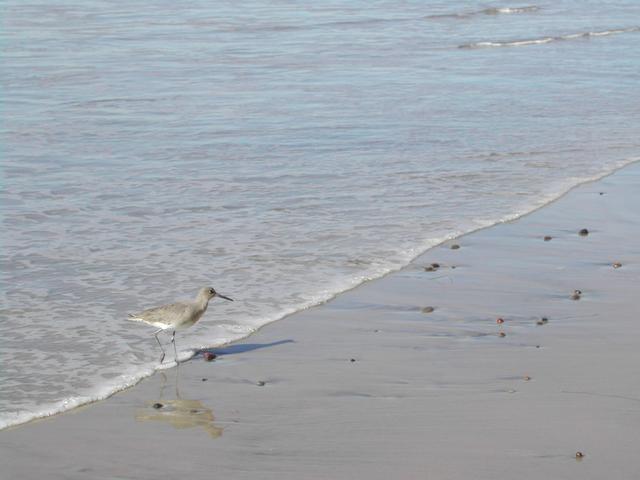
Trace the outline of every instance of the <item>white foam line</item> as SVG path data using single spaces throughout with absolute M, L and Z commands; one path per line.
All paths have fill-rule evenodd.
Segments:
M 509 15 L 514 14 L 520 14 L 531 13 L 539 11 L 540 7 L 533 5 L 529 6 L 515 7 L 499 7 L 487 8 L 480 10 L 466 12 L 452 13 L 446 13 L 430 15 L 424 18 L 431 19 L 445 19 L 450 18 L 465 19 L 471 17 L 487 15 L 496 15 L 505 14 Z
M 545 37 L 534 39 L 501 42 L 483 41 L 460 45 L 459 48 L 468 49 L 495 47 L 511 47 L 544 44 L 556 41 L 560 41 L 571 40 L 581 38 L 600 37 L 625 33 L 640 32 L 640 27 L 630 27 L 624 29 L 608 30 L 593 32 L 582 32 L 553 37 Z
M 504 7 L 488 8 L 476 13 L 490 14 L 488 15 L 501 14 L 514 14 L 527 13 L 534 12 L 540 10 L 540 7 L 533 5 L 532 6 L 512 7 Z

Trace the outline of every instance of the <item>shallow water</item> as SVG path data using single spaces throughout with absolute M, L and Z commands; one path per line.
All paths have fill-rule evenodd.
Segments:
M 154 372 L 159 354 L 149 328 L 126 321 L 126 313 L 194 295 L 200 286 L 211 284 L 236 302 L 215 301 L 200 324 L 177 337 L 184 358 L 194 348 L 216 345 L 248 335 L 260 326 L 402 266 L 430 246 L 461 233 L 523 214 L 553 199 L 581 181 L 600 176 L 636 158 L 640 136 L 640 62 L 634 53 L 640 41 L 640 4 L 635 1 L 497 2 L 342 2 L 295 4 L 288 2 L 192 2 L 189 6 L 158 0 L 140 3 L 104 1 L 4 2 L 2 82 L 3 86 L 2 301 L 0 328 L 2 357 L 0 427 L 101 398 Z

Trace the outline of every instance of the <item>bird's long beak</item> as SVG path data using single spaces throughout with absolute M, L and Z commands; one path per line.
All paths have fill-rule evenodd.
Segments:
M 234 300 L 226 296 L 222 295 L 218 293 L 217 292 L 217 296 L 224 299 L 229 301 L 233 301 Z

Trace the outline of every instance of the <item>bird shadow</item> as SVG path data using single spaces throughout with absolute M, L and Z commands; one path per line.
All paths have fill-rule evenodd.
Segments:
M 236 344 L 220 347 L 203 349 L 198 351 L 196 355 L 202 355 L 205 353 L 212 353 L 218 355 L 230 355 L 243 353 L 265 348 L 272 347 L 288 343 L 294 343 L 295 340 L 289 339 L 260 344 L 258 343 Z

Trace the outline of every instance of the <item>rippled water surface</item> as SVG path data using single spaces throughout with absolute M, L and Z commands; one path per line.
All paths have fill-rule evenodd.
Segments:
M 522 214 L 556 197 L 578 182 L 602 175 L 638 156 L 640 133 L 640 3 L 636 1 L 544 0 L 533 3 L 461 1 L 296 2 L 260 1 L 132 2 L 101 0 L 31 2 L 10 0 L 2 5 L 2 266 L 0 427 L 100 398 L 153 372 L 159 354 L 149 328 L 126 321 L 126 313 L 194 295 L 200 286 L 209 284 L 236 299 L 235 303 L 214 302 L 201 323 L 177 338 L 185 358 L 193 348 L 215 345 L 250 334 L 257 327 L 403 265 L 430 246 L 459 233 Z

